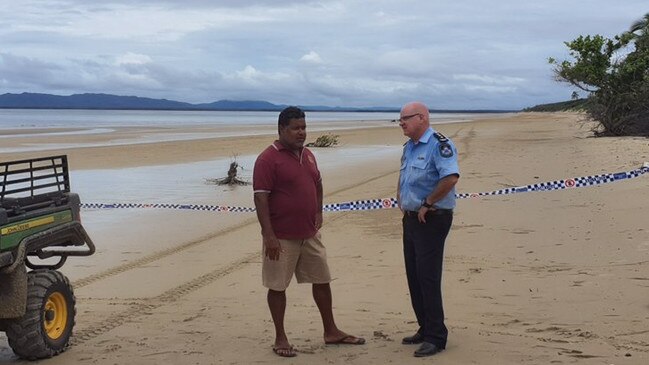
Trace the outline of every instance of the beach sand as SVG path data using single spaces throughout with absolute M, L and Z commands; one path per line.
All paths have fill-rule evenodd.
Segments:
M 649 176 L 587 188 L 493 196 L 458 200 L 453 227 L 446 244 L 443 289 L 449 339 L 446 351 L 425 360 L 412 357 L 415 347 L 401 345 L 401 338 L 416 331 L 403 268 L 399 209 L 326 213 L 322 232 L 334 280 L 332 284 L 335 317 L 340 329 L 367 339 L 366 346 L 327 346 L 323 344 L 321 322 L 308 285 L 290 284 L 285 326 L 290 340 L 299 352 L 295 359 L 282 359 L 271 353 L 274 331 L 260 278 L 261 240 L 255 213 L 227 213 L 147 209 L 83 210 L 83 222 L 97 246 L 97 254 L 87 258 L 70 258 L 61 270 L 72 279 L 77 299 L 76 326 L 71 348 L 47 364 L 390 364 L 642 364 L 649 364 L 649 190 Z M 434 126 L 457 143 L 461 175 L 457 193 L 475 193 L 560 179 L 636 169 L 649 159 L 649 139 L 632 137 L 590 138 L 590 127 L 580 115 L 564 113 L 524 113 L 510 117 Z M 271 128 L 263 135 L 198 139 L 19 153 L 0 153 L 0 161 L 61 153 L 69 154 L 74 186 L 85 203 L 94 198 L 136 203 L 140 199 L 207 204 L 252 207 L 251 186 L 228 188 L 206 185 L 199 177 L 215 177 L 236 154 L 244 164 L 243 177 L 250 177 L 254 156 L 275 139 Z M 395 123 L 363 129 L 336 130 L 342 145 L 329 149 L 314 149 L 325 181 L 325 203 L 395 197 L 401 146 L 406 140 Z M 157 131 L 124 128 L 115 135 L 63 135 L 55 138 L 61 145 L 140 137 Z M 19 362 L 0 333 L 0 363 Z M 52 138 L 31 137 L 30 143 L 52 143 Z M 219 133 L 215 130 L 191 130 L 195 133 Z M 0 143 L 18 145 L 13 138 Z M 325 132 L 312 132 L 310 140 Z

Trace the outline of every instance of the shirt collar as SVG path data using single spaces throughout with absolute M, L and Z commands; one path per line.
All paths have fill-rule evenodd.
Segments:
M 293 152 L 289 150 L 278 140 L 275 140 L 272 145 L 277 151 L 284 151 Z M 301 147 L 298 151 L 298 155 L 301 157 L 304 150 L 304 147 Z
M 418 143 L 428 143 L 434 132 L 434 131 L 431 126 L 426 131 L 417 142 Z
M 285 150 L 289 151 L 288 150 L 279 140 L 275 140 L 273 143 L 273 145 L 275 148 L 275 149 L 279 151 Z M 298 150 L 298 152 L 302 153 L 300 152 L 305 148 L 303 147 Z

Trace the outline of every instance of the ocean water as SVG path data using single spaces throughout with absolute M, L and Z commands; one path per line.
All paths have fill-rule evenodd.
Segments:
M 206 180 L 225 177 L 233 158 L 218 158 L 212 160 L 171 165 L 161 165 L 115 169 L 79 170 L 70 172 L 72 190 L 80 194 L 86 203 L 130 203 L 134 202 L 145 203 L 198 204 L 237 206 L 252 206 L 252 186 L 216 186 Z M 371 162 L 382 161 L 392 161 L 396 169 L 399 164 L 399 157 L 402 150 L 401 146 L 369 146 L 338 148 L 312 148 L 322 174 L 326 175 L 342 168 L 355 168 Z M 251 183 L 254 164 L 257 154 L 237 156 L 236 160 L 239 165 L 238 178 Z M 244 196 L 238 195 L 241 191 L 245 192 Z
M 252 186 L 219 186 L 208 183 L 208 179 L 225 177 L 232 158 L 217 158 L 212 160 L 181 164 L 113 169 L 79 170 L 70 172 L 71 189 L 78 193 L 83 203 L 118 203 L 151 204 L 161 203 L 180 204 L 200 204 L 247 208 L 254 208 Z M 189 239 L 198 232 L 210 232 L 232 226 L 255 217 L 253 212 L 230 213 L 226 212 L 141 208 L 89 209 L 82 210 L 84 226 L 98 247 L 98 257 L 105 257 L 113 252 L 131 252 L 154 242 L 153 249 L 159 250 L 175 246 Z M 341 186 L 334 178 L 340 169 L 354 169 L 368 164 L 388 161 L 398 170 L 401 147 L 371 146 L 312 149 L 316 156 L 325 186 Z M 250 183 L 256 155 L 236 156 L 240 167 L 237 177 Z M 377 196 L 357 196 L 358 199 L 371 199 Z M 325 198 L 325 204 L 341 202 Z M 179 229 L 187 233 L 187 237 L 178 233 Z
M 276 133 L 278 112 L 228 111 L 163 111 L 141 110 L 47 110 L 25 109 L 0 109 L 0 153 L 16 153 L 75 148 L 128 145 L 187 140 L 268 134 Z M 347 129 L 381 127 L 388 125 L 397 126 L 398 113 L 376 112 L 306 112 L 308 127 L 310 132 Z M 432 113 L 431 124 L 457 122 L 501 116 L 503 114 L 465 113 Z M 117 131 L 132 127 L 148 129 L 125 137 Z M 74 140 L 61 141 L 58 136 L 75 136 Z M 41 140 L 37 143 L 31 142 L 29 137 L 37 137 Z M 96 138 L 85 138 L 94 136 L 107 137 L 100 140 Z
M 63 128 L 82 129 L 90 129 L 95 133 L 101 133 L 113 127 L 179 127 L 185 125 L 224 126 L 251 125 L 276 125 L 279 112 L 251 111 L 166 111 L 144 110 L 46 110 L 24 109 L 0 109 L 0 136 L 5 130 L 22 129 L 59 129 Z M 400 113 L 372 112 L 306 112 L 307 122 L 314 122 L 321 123 L 347 121 L 390 121 L 398 118 Z M 484 117 L 488 115 L 477 113 L 432 113 L 431 122 L 441 122 L 458 121 Z

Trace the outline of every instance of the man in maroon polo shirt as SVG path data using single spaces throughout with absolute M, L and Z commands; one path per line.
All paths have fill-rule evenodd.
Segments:
M 320 239 L 319 229 L 322 225 L 322 211 L 323 191 L 321 178 L 314 155 L 303 146 L 306 138 L 306 124 L 304 111 L 296 107 L 288 107 L 279 114 L 278 125 L 279 139 L 261 153 L 256 160 L 253 175 L 254 200 L 258 219 L 261 225 L 263 242 L 263 258 L 262 277 L 263 285 L 268 288 L 267 299 L 276 332 L 276 336 L 273 351 L 278 355 L 284 357 L 296 356 L 295 349 L 290 345 L 284 329 L 284 317 L 286 305 L 286 290 L 294 274 L 299 283 L 313 283 L 313 296 L 321 315 L 324 328 L 324 340 L 326 344 L 344 344 L 359 345 L 365 343 L 365 339 L 349 335 L 337 328 L 333 316 L 330 284 L 331 278 L 326 258 L 326 251 Z

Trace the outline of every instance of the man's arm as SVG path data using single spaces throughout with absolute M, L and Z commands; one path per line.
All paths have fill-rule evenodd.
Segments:
M 459 177 L 456 173 L 451 175 L 447 176 L 440 180 L 435 190 L 431 194 L 426 197 L 426 202 L 432 205 L 441 199 L 449 193 L 459 180 Z
M 266 192 L 254 192 L 254 202 L 259 223 L 261 227 L 263 242 L 265 250 L 265 255 L 271 260 L 278 260 L 281 252 L 281 246 L 273 230 L 270 218 L 270 212 L 268 200 L 270 193 Z
M 401 173 L 400 171 L 397 183 L 397 191 L 396 196 L 397 204 L 400 210 L 403 212 L 403 210 L 401 207 L 400 190 Z
M 404 143 L 403 148 L 400 165 L 400 169 L 397 182 L 397 193 L 396 197 L 397 201 L 397 205 L 403 214 L 403 208 L 401 207 L 400 186 L 402 174 L 404 173 L 404 165 L 406 162 L 406 153 L 407 143 L 408 142 Z
M 317 201 L 318 206 L 318 210 L 316 214 L 316 220 L 315 225 L 318 230 L 322 227 L 323 221 L 322 211 L 323 209 L 323 189 L 322 180 L 319 180 L 316 185 Z
M 456 184 L 459 179 L 459 175 L 455 174 L 452 174 L 445 177 L 440 180 L 437 186 L 432 193 L 427 196 L 425 202 L 432 205 L 441 199 L 449 193 Z M 420 222 L 425 222 L 425 214 L 429 209 L 422 206 L 419 211 L 418 218 Z

